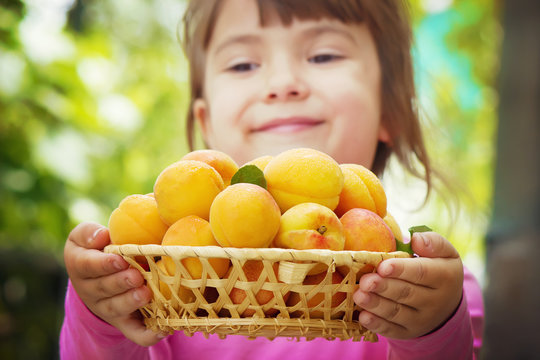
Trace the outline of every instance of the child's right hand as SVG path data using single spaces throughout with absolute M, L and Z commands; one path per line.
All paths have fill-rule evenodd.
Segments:
M 71 232 L 66 242 L 64 250 L 64 256 L 67 273 L 76 292 L 90 311 L 103 320 L 120 330 L 128 339 L 142 346 L 151 346 L 167 335 L 163 333 L 156 333 L 146 328 L 137 309 L 147 304 L 151 298 L 151 292 L 144 284 L 144 279 L 137 269 L 130 268 L 127 262 L 119 255 L 103 253 L 103 248 L 110 243 L 109 233 L 106 227 L 93 223 L 82 223 L 75 227 Z

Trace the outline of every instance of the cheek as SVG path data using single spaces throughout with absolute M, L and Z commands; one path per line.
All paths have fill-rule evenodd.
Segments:
M 209 98 L 209 105 L 210 114 L 214 127 L 221 127 L 228 119 L 233 117 L 234 108 L 233 105 L 235 101 L 234 95 L 227 93 L 223 91 L 219 92 L 219 91 L 213 94 Z
M 332 107 L 332 111 L 342 114 L 372 118 L 376 119 L 377 126 L 380 118 L 380 99 L 379 82 L 375 74 L 370 74 L 355 68 L 347 68 L 339 72 L 330 74 L 331 76 L 315 77 L 318 81 L 312 85 L 325 97 Z
M 358 130 L 367 136 L 377 137 L 378 130 L 381 118 L 380 107 L 378 97 L 366 89 L 356 89 L 333 96 L 334 111 L 336 111 L 336 116 L 343 122 L 343 126 Z
M 335 146 L 336 156 L 343 162 L 350 162 L 357 163 L 370 168 L 372 164 L 378 141 L 378 137 L 380 120 L 380 109 L 377 97 L 361 89 L 357 89 L 353 91 L 344 92 L 333 98 L 333 106 L 335 113 L 335 121 L 332 125 L 335 131 L 334 134 L 335 137 L 332 142 Z
M 238 122 L 243 116 L 248 104 L 253 98 L 256 91 L 246 84 L 235 84 L 234 81 L 227 81 L 221 80 L 212 82 L 209 88 L 213 90 L 209 94 L 209 101 L 212 119 L 215 126 L 224 129 L 233 130 L 238 126 Z
M 231 92 L 232 87 L 224 87 L 221 83 L 214 82 L 209 88 L 213 90 L 208 95 L 210 129 L 206 135 L 206 139 L 208 146 L 216 150 L 222 151 L 228 154 L 236 161 L 244 161 L 241 157 L 243 148 L 245 143 L 245 134 L 242 119 L 243 108 L 245 107 L 245 96 L 235 88 Z

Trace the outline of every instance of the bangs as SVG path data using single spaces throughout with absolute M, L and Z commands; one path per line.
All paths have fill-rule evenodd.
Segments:
M 294 19 L 303 20 L 319 20 L 323 18 L 330 19 L 335 19 L 344 23 L 360 23 L 366 21 L 366 10 L 364 5 L 364 1 L 352 0 L 311 0 L 307 1 L 289 0 L 257 0 L 260 23 L 263 27 L 268 23 L 273 15 L 277 15 L 284 26 L 289 26 Z

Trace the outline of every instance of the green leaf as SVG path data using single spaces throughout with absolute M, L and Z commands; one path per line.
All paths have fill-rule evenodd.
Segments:
M 409 253 L 410 255 L 414 255 L 414 253 L 412 250 L 411 244 L 410 242 L 406 244 L 401 241 L 400 242 L 397 238 L 396 241 L 396 249 L 397 251 L 401 251 Z
M 396 250 L 406 252 L 412 255 L 414 255 L 411 244 L 410 242 L 406 244 L 396 239 Z M 417 232 L 423 232 L 432 231 L 432 229 L 425 225 L 420 225 L 418 226 L 414 226 L 409 228 L 410 238 L 412 239 L 413 234 Z
M 413 234 L 417 232 L 427 232 L 432 231 L 432 229 L 425 225 L 420 225 L 418 226 L 414 226 L 409 228 L 408 230 L 410 234 L 411 240 L 413 235 Z
M 231 180 L 231 185 L 238 183 L 249 183 L 257 185 L 267 189 L 266 178 L 265 180 L 264 174 L 257 166 L 253 165 L 244 165 L 235 173 Z

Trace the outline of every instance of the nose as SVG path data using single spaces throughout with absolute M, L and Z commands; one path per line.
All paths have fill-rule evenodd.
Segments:
M 267 87 L 264 96 L 266 102 L 272 102 L 301 100 L 306 98 L 309 94 L 309 87 L 301 74 L 301 70 L 286 62 L 281 62 L 280 66 L 275 66 L 273 71 L 269 71 L 267 78 Z

